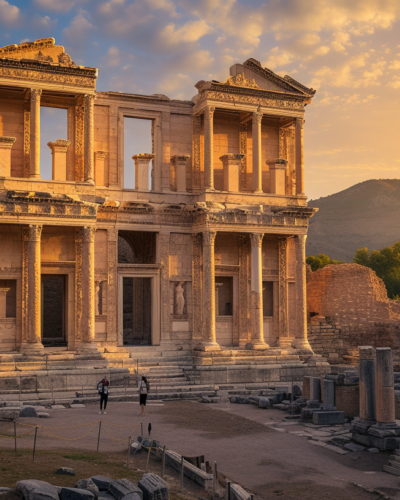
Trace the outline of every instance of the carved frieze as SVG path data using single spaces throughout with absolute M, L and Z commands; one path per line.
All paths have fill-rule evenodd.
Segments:
M 239 133 L 239 142 L 240 154 L 245 156 L 241 159 L 239 177 L 239 187 L 240 191 L 245 191 L 247 186 L 247 181 L 246 177 L 247 173 L 247 123 L 242 123 L 244 124 L 240 124 Z
M 260 88 L 258 84 L 256 83 L 254 79 L 247 79 L 244 74 L 245 73 L 240 73 L 235 76 L 232 76 L 227 79 L 224 83 L 224 85 L 235 86 L 253 88 L 259 89 Z
M 260 106 L 270 107 L 284 109 L 303 110 L 305 105 L 304 101 L 291 100 L 285 96 L 287 98 L 266 98 L 266 97 L 226 93 L 227 92 L 215 91 L 204 91 L 205 97 L 207 99 L 235 103 L 237 102 L 247 104 L 254 104 Z

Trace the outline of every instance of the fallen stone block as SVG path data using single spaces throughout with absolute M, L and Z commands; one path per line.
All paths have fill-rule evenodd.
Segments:
M 156 474 L 150 473 L 144 475 L 138 483 L 138 487 L 142 490 L 143 494 L 143 500 L 169 500 L 169 488 L 166 482 Z
M 38 417 L 37 412 L 35 408 L 31 406 L 27 406 L 22 409 L 19 414 L 19 417 Z
M 90 477 L 87 479 L 82 479 L 78 481 L 75 487 L 75 488 L 87 490 L 93 493 L 93 494 L 96 500 L 97 499 L 99 494 L 99 489 Z
M 314 411 L 312 419 L 314 424 L 319 425 L 329 425 L 344 424 L 346 420 L 343 411 Z
M 10 488 L 2 487 L 0 489 L 0 500 L 24 500 L 24 499 L 23 495 L 14 488 Z
M 43 481 L 37 480 L 25 480 L 16 482 L 16 490 L 20 492 L 23 496 L 25 500 L 59 500 L 59 492 L 57 487 Z
M 51 408 L 53 410 L 65 409 L 67 408 L 63 405 L 59 404 L 55 405 L 52 405 Z
M 353 452 L 357 452 L 365 450 L 365 447 L 357 444 L 355 443 L 348 443 L 344 445 L 344 448 L 349 450 Z
M 83 404 L 78 404 L 74 403 L 76 404 L 72 404 L 71 403 L 70 408 L 73 409 L 85 408 L 85 405 Z
M 57 469 L 56 474 L 65 475 L 75 475 L 75 472 L 73 468 L 63 467 L 61 467 Z
M 230 490 L 229 494 L 230 500 L 251 500 L 252 496 L 239 485 L 231 482 L 230 486 Z M 226 490 L 226 497 L 228 497 L 228 487 Z
M 49 414 L 45 412 L 38 412 L 37 415 L 40 418 L 49 418 Z
M 109 486 L 113 481 L 114 480 L 110 478 L 105 476 L 99 475 L 95 475 L 97 476 L 92 476 L 91 479 L 93 482 L 98 488 L 100 492 L 103 491 L 108 491 Z
M 259 408 L 263 408 L 266 409 L 271 407 L 271 404 L 269 399 L 265 397 L 259 397 L 258 402 L 258 404 Z
M 207 490 L 211 490 L 213 482 L 213 474 L 208 474 L 187 461 L 184 461 L 184 475 L 194 482 L 202 487 Z M 168 449 L 165 454 L 165 460 L 167 465 L 170 466 L 179 472 L 181 471 L 181 456 L 177 453 Z
M 115 498 L 111 494 L 106 491 L 99 491 L 99 493 L 98 500 L 115 500 Z
M 14 409 L 8 408 L 0 408 L 0 420 L 15 420 L 19 418 L 20 412 L 19 408 Z
M 379 449 L 377 448 L 368 448 L 367 451 L 371 453 L 379 453 Z
M 135 485 L 127 479 L 119 479 L 111 482 L 108 488 L 109 493 L 111 493 L 117 500 L 121 500 L 129 495 L 129 497 L 124 500 L 143 500 L 143 494 L 141 490 Z
M 61 490 L 60 496 L 60 500 L 94 500 L 94 494 L 91 492 L 87 490 L 75 488 L 67 488 L 63 487 Z

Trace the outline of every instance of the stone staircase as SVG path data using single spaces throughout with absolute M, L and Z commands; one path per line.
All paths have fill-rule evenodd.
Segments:
M 400 449 L 396 449 L 392 451 L 394 454 L 390 456 L 389 460 L 388 465 L 384 465 L 383 468 L 384 471 L 394 475 L 400 476 Z

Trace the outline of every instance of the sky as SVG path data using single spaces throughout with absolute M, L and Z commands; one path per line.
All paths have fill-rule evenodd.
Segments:
M 193 85 L 200 80 L 225 81 L 229 75 L 229 67 L 252 57 L 282 76 L 287 74 L 318 91 L 311 105 L 306 108 L 305 147 L 306 193 L 312 199 L 335 193 L 364 180 L 400 178 L 400 148 L 398 115 L 400 108 L 400 0 L 66 0 L 0 0 L 0 46 L 54 36 L 56 44 L 63 45 L 76 64 L 100 68 L 97 90 L 109 90 L 143 94 L 161 93 L 176 99 L 190 99 L 197 92 Z

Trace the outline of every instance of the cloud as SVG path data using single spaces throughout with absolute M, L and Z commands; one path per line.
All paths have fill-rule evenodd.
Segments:
M 111 46 L 108 51 L 107 54 L 106 62 L 107 66 L 114 67 L 119 66 L 120 64 L 120 52 L 117 46 Z
M 34 3 L 40 8 L 56 12 L 69 12 L 73 7 L 77 5 L 83 4 L 88 0 L 34 0 Z
M 215 30 L 211 27 L 203 20 L 199 20 L 197 21 L 189 21 L 182 26 L 178 28 L 172 23 L 168 24 L 161 32 L 159 37 L 162 42 L 171 45 L 176 45 L 182 43 L 187 43 L 196 42 L 205 35 L 215 31 Z
M 8 27 L 16 25 L 20 21 L 21 15 L 20 9 L 14 5 L 11 4 L 5 0 L 0 0 L 0 25 L 6 26 Z
M 63 33 L 66 38 L 71 45 L 78 45 L 83 44 L 86 40 L 88 36 L 90 31 L 93 29 L 93 25 L 88 21 L 88 13 L 81 9 L 73 19 L 68 27 L 63 29 Z

